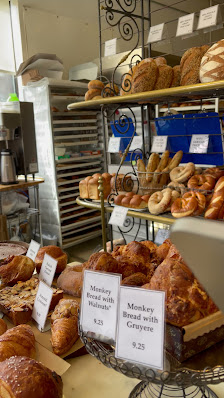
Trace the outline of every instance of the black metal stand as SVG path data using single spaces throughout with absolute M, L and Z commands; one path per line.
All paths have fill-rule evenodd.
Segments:
M 128 398 L 161 398 L 165 397 L 186 398 L 194 398 L 198 397 L 205 398 L 218 398 L 216 394 L 208 387 L 200 387 L 194 386 L 186 388 L 164 385 L 158 385 L 150 383 L 144 382 L 142 381 L 136 386 L 130 394 Z

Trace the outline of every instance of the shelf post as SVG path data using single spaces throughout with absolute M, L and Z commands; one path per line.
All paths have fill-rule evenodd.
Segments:
M 103 249 L 106 253 L 106 231 L 105 216 L 104 199 L 104 191 L 103 182 L 103 178 L 104 177 L 100 176 L 98 181 L 99 185 L 98 187 L 99 191 L 100 200 L 101 208 L 101 215 L 102 233 L 102 237 Z

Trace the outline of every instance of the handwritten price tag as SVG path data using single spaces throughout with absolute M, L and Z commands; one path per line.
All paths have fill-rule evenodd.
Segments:
M 169 238 L 170 232 L 168 229 L 159 229 L 156 235 L 155 242 L 155 243 L 159 245 L 163 243 L 165 240 Z
M 57 260 L 56 260 L 47 254 L 45 254 L 42 264 L 39 276 L 39 279 L 44 282 L 49 286 L 51 286 L 55 273 L 57 265 Z
M 120 142 L 121 138 L 117 137 L 112 137 L 109 139 L 108 152 L 111 153 L 118 153 L 120 149 Z
M 201 10 L 200 12 L 198 24 L 197 30 L 201 29 L 206 28 L 213 26 L 217 24 L 218 10 L 218 5 L 217 5 Z
M 33 240 L 31 240 L 31 244 L 30 242 L 29 248 L 26 255 L 28 257 L 34 261 L 35 261 L 37 253 L 40 247 L 40 244 L 37 242 Z
M 110 40 L 109 40 L 105 42 L 105 51 L 104 55 L 105 57 L 108 56 L 114 55 L 116 54 L 117 44 L 117 38 L 115 38 Z
M 192 13 L 181 17 L 178 19 L 178 23 L 176 35 L 177 37 L 183 35 L 191 34 L 193 32 L 194 18 L 195 13 Z
M 196 135 L 192 135 L 191 142 L 189 150 L 190 153 L 207 153 L 208 146 L 209 140 L 209 135 L 203 134 L 194 134 Z
M 53 290 L 48 286 L 44 283 L 40 281 L 34 304 L 32 315 L 32 318 L 37 322 L 39 330 L 43 331 L 44 329 L 52 298 L 53 292 Z
M 154 291 L 136 288 L 121 286 L 120 289 L 120 304 L 118 312 L 118 322 L 116 348 L 115 353 L 115 357 L 154 368 L 163 370 L 164 364 L 164 330 L 165 322 L 164 318 L 165 306 L 165 292 L 159 291 Z
M 128 208 L 120 206 L 115 206 L 113 210 L 112 214 L 109 221 L 109 224 L 118 226 L 122 227 L 123 226 L 127 215 L 128 209 Z
M 134 151 L 136 149 L 141 149 L 142 147 L 143 142 L 142 137 L 143 136 L 134 136 L 130 147 L 130 151 Z
M 163 36 L 164 27 L 164 23 L 163 23 L 161 24 L 160 24 L 150 27 L 148 38 L 148 41 L 146 42 L 151 43 L 161 41 Z
M 102 341 L 109 341 L 115 342 L 116 336 L 117 313 L 118 305 L 119 292 L 121 276 L 86 270 L 84 276 L 80 322 L 82 328 L 85 333 L 91 335 L 96 334 L 98 339 Z
M 159 153 L 163 153 L 166 149 L 167 145 L 167 141 L 168 137 L 166 136 L 154 136 L 153 139 L 152 147 L 151 148 L 151 152 Z

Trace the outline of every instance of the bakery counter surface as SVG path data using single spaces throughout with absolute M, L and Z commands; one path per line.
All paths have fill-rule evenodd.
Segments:
M 131 217 L 139 218 L 160 223 L 167 224 L 172 224 L 174 223 L 176 219 L 170 214 L 166 215 L 159 215 L 157 216 L 153 215 L 146 211 L 130 210 L 129 209 L 127 215 Z M 79 196 L 76 200 L 77 204 L 91 209 L 101 210 L 101 206 L 100 202 L 97 202 L 85 199 L 81 199 Z M 114 207 L 107 204 L 107 201 L 105 204 L 105 211 L 109 213 L 113 211 Z
M 109 107 L 118 105 L 129 106 L 134 104 L 147 103 L 156 104 L 162 102 L 182 102 L 189 99 L 197 99 L 213 97 L 214 99 L 214 95 L 219 96 L 224 94 L 224 81 L 215 81 L 217 82 L 201 83 L 197 84 L 157 90 L 121 96 L 109 97 L 96 100 L 85 101 L 76 103 L 71 103 L 68 107 L 69 110 L 84 109 L 101 109 L 101 105 L 104 105 L 104 107 Z
M 116 397 L 123 398 L 128 398 L 130 393 L 133 389 L 140 381 L 136 379 L 129 378 L 115 371 L 104 366 L 103 364 L 93 357 L 89 355 L 85 355 L 80 357 L 68 360 L 71 366 L 62 377 L 64 385 L 64 398 L 71 398 L 75 397 L 84 398 L 112 398 Z M 220 398 L 224 398 L 224 383 L 210 387 L 217 395 Z M 201 393 L 194 398 L 201 397 Z M 179 392 L 176 396 L 180 396 Z
M 44 183 L 44 179 L 39 177 L 37 177 L 33 180 L 32 178 L 28 178 L 26 182 L 24 178 L 19 178 L 17 184 L 4 185 L 0 184 L 0 193 L 13 190 L 23 189 L 27 189 L 30 187 L 32 187 L 42 183 Z

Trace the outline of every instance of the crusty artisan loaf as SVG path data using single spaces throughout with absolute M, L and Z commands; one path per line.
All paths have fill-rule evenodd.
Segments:
M 57 287 L 61 289 L 66 293 L 73 296 L 77 297 L 81 297 L 82 288 L 83 282 L 82 272 L 83 268 L 82 266 L 67 266 L 63 272 L 60 275 L 57 280 Z
M 158 75 L 154 89 L 156 90 L 168 88 L 170 87 L 172 82 L 173 76 L 173 68 L 168 65 L 164 64 L 158 66 Z
M 154 59 L 150 58 L 145 58 L 147 59 L 142 60 L 137 66 L 133 74 L 132 79 L 132 93 L 137 93 L 141 92 L 150 91 L 154 89 L 158 75 L 158 68 L 156 63 Z
M 187 50 L 184 54 L 181 59 L 180 66 L 181 78 L 180 85 L 188 85 L 195 84 L 199 83 L 199 73 L 201 62 L 201 60 L 206 51 L 208 50 L 209 46 L 203 46 L 201 47 L 194 47 Z
M 200 70 L 200 81 L 203 83 L 212 82 L 224 79 L 224 39 L 222 39 L 210 47 L 206 53 L 204 55 L 201 61 Z
M 168 323 L 180 327 L 192 323 L 217 311 L 218 309 L 194 276 L 187 265 L 175 259 L 170 258 L 166 258 L 156 269 L 147 288 L 154 290 L 161 290 L 166 292 L 166 319 Z
M 57 260 L 57 264 L 56 273 L 61 273 L 65 268 L 67 264 L 67 255 L 66 253 L 62 251 L 62 249 L 58 247 L 53 245 L 48 245 L 50 246 L 45 246 L 39 249 L 39 250 L 36 257 L 35 262 L 37 272 L 39 273 L 40 271 L 45 254 L 47 254 Z
M 213 195 L 212 196 L 211 200 L 208 207 L 205 212 L 205 218 L 210 219 L 217 219 L 220 211 L 224 203 L 224 177 L 220 177 L 215 186 Z
M 123 95 L 127 95 L 131 94 L 132 84 L 132 77 L 134 72 L 137 67 L 137 65 L 134 65 L 123 77 L 122 83 L 120 91 L 120 95 L 123 96 Z
M 0 266 L 0 277 L 2 281 L 3 284 L 6 285 L 13 286 L 16 282 L 21 281 L 26 281 L 31 278 L 32 275 L 35 268 L 35 264 L 32 259 L 28 257 L 20 255 L 21 256 L 16 256 L 12 258 L 9 262 Z
M 39 362 L 24 356 L 14 356 L 0 363 L 0 397 L 3 398 L 62 398 L 62 390 L 63 386 L 61 377 L 56 374 Z
M 171 87 L 176 87 L 180 86 L 181 73 L 180 72 L 180 65 L 177 65 L 173 67 L 173 76 L 171 84 L 170 88 Z

